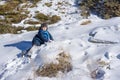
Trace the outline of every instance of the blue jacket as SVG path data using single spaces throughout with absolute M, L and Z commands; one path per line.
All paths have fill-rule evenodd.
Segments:
M 40 41 L 47 42 L 50 40 L 53 40 L 53 38 L 49 32 L 47 31 L 39 30 L 38 35 L 38 37 L 42 40 Z
M 32 44 L 32 45 L 36 45 L 40 46 L 41 44 L 45 44 L 43 43 L 50 41 L 48 40 L 53 40 L 53 38 L 49 32 L 48 31 L 40 30 L 39 29 L 38 35 L 37 33 L 33 39 Z

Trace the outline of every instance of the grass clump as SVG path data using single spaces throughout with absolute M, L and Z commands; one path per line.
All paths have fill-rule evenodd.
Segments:
M 10 11 L 12 11 L 19 5 L 19 1 L 7 1 L 4 5 L 0 5 L 0 13 L 2 14 L 6 13 Z
M 36 70 L 36 74 L 39 76 L 48 77 L 56 77 L 59 71 L 60 72 L 65 73 L 71 71 L 72 69 L 71 59 L 70 55 L 69 55 L 64 52 L 60 53 L 58 56 L 60 57 L 56 58 L 56 59 L 59 63 L 54 64 L 56 63 L 45 64 L 41 67 L 40 67 Z
M 83 21 L 80 25 L 86 25 L 91 23 L 91 20 L 85 20 L 87 21 Z
M 53 15 L 50 19 L 51 22 L 49 23 L 51 24 L 55 23 L 61 20 L 61 17 L 56 15 Z
M 19 0 L 10 0 L 12 1 L 7 1 L 4 5 L 0 5 L 0 15 L 4 16 L 5 18 L 4 22 L 8 23 L 6 24 L 18 23 L 22 21 L 24 19 L 28 17 L 27 14 L 29 14 L 29 12 L 19 8 L 18 9 L 20 2 Z M 23 13 L 24 13 L 24 14 L 23 15 Z
M 39 28 L 40 27 L 30 26 L 26 28 L 20 26 L 18 27 L 13 26 L 4 24 L 0 24 L 0 34 L 10 33 L 15 34 L 22 33 L 22 30 L 31 31 L 38 30 Z
M 46 15 L 42 13 L 37 13 L 35 17 L 37 19 L 43 22 L 47 21 L 48 19 L 49 21 L 49 16 Z
M 15 34 L 19 31 L 23 30 L 25 28 L 21 27 L 14 27 L 10 25 L 2 25 L 1 23 L 0 28 L 0 34 L 8 33 L 12 33 Z
M 41 0 L 30 0 L 33 1 L 34 4 L 38 3 L 39 1 L 43 1 Z
M 42 14 L 44 13 L 37 13 L 35 17 L 33 17 L 39 20 L 40 20 L 41 23 L 46 22 L 50 23 L 48 24 L 53 24 L 61 20 L 60 16 L 54 15 L 53 16 Z
M 62 5 L 63 3 L 62 2 L 58 2 L 57 5 Z
M 99 0 L 82 0 L 80 4 L 79 3 L 80 7 L 80 8 L 82 12 L 81 11 L 82 15 L 82 16 L 86 15 L 87 12 L 87 14 L 92 13 L 99 16 L 100 17 L 104 19 L 108 19 L 114 17 L 119 17 L 120 15 L 120 1 L 118 0 L 101 0 L 103 1 Z
M 31 31 L 38 30 L 39 30 L 39 27 L 31 26 L 28 27 L 23 30 Z
M 45 3 L 45 4 L 47 7 L 51 7 L 52 5 L 52 3 Z
M 7 15 L 5 16 L 6 22 L 13 23 L 18 23 L 22 21 L 24 19 L 28 17 L 26 14 L 18 14 L 14 15 Z
M 36 14 L 40 12 L 39 11 L 35 11 Z
M 37 21 L 27 20 L 23 23 L 25 24 L 29 24 L 34 25 L 39 24 L 41 23 Z

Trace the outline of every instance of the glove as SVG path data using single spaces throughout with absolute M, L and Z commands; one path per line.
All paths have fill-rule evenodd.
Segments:
M 54 40 L 50 40 L 47 42 L 52 42 Z

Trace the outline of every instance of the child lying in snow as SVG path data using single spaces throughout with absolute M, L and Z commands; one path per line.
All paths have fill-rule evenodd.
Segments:
M 40 27 L 38 32 L 34 37 L 32 41 L 32 47 L 22 53 L 22 56 L 25 55 L 29 57 L 31 57 L 31 54 L 29 53 L 32 53 L 32 49 L 34 49 L 34 47 L 39 46 L 47 42 L 49 42 L 53 41 L 53 37 L 52 36 L 48 31 L 48 27 L 46 23 L 41 24 L 41 27 Z
M 41 25 L 41 26 L 38 32 L 38 34 L 36 34 L 32 41 L 32 45 L 41 46 L 39 45 L 46 43 L 44 42 L 49 42 L 53 41 L 53 37 L 51 35 L 48 31 L 47 29 L 48 29 L 47 25 L 48 24 L 44 23 L 42 24 Z

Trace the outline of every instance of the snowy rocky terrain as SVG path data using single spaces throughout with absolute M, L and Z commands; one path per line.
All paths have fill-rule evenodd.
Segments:
M 120 76 L 120 35 L 119 37 L 120 31 L 120 18 L 118 17 L 106 20 L 99 19 L 99 18 L 93 15 L 90 16 L 89 19 L 82 19 L 79 17 L 79 13 L 74 13 L 78 10 L 74 3 L 74 0 L 68 0 L 68 1 L 71 5 L 67 6 L 63 6 L 65 7 L 65 15 L 59 14 L 59 11 L 54 11 L 52 10 L 56 7 L 54 6 L 50 7 L 52 8 L 48 8 L 41 6 L 36 7 L 28 10 L 32 11 L 31 12 L 33 15 L 35 10 L 42 10 L 46 14 L 50 14 L 48 13 L 60 15 L 63 19 L 61 21 L 55 24 L 49 25 L 49 30 L 52 35 L 53 35 L 54 39 L 54 41 L 50 43 L 46 43 L 46 44 L 39 47 L 34 47 L 32 50 L 32 59 L 30 59 L 26 57 L 22 57 L 20 56 L 21 52 L 31 47 L 31 41 L 33 37 L 37 32 L 38 31 L 23 32 L 25 33 L 19 34 L 1 34 L 0 37 L 0 80 L 119 80 Z M 64 52 L 70 55 L 71 57 L 72 70 L 67 73 L 64 73 L 58 72 L 58 75 L 55 77 L 47 77 L 37 76 L 35 73 L 36 69 L 44 64 L 54 63 L 58 63 L 56 59 L 61 52 Z M 84 21 L 88 20 L 92 21 L 91 22 L 91 23 L 85 25 L 81 25 Z M 24 25 L 22 22 L 18 24 L 13 24 L 16 25 Z M 47 0 L 43 0 L 42 4 L 43 3 L 49 1 Z M 57 0 L 53 2 L 55 3 L 60 0 Z M 36 5 L 40 5 L 39 3 Z M 67 17 L 64 16 L 67 15 Z
M 36 14 L 36 12 L 44 13 L 46 15 L 57 15 L 61 17 L 62 17 L 62 21 L 58 23 L 64 24 L 62 23 L 67 24 L 68 24 L 69 21 L 69 23 L 73 22 L 78 21 L 79 18 L 80 20 L 80 14 L 79 13 L 80 11 L 75 3 L 75 0 L 67 0 L 69 1 L 65 0 L 55 0 L 57 1 L 53 0 L 40 0 L 42 1 L 38 2 L 36 7 L 31 8 L 27 8 L 28 11 L 30 11 L 29 15 L 30 17 L 25 19 L 20 22 L 22 23 L 14 24 L 12 25 L 17 26 L 22 26 L 27 27 L 31 25 L 27 24 L 24 24 L 24 21 L 29 20 L 37 21 L 36 20 L 34 17 Z M 51 6 L 49 7 L 44 4 L 47 3 L 51 3 Z M 35 26 L 41 26 L 39 24 Z

